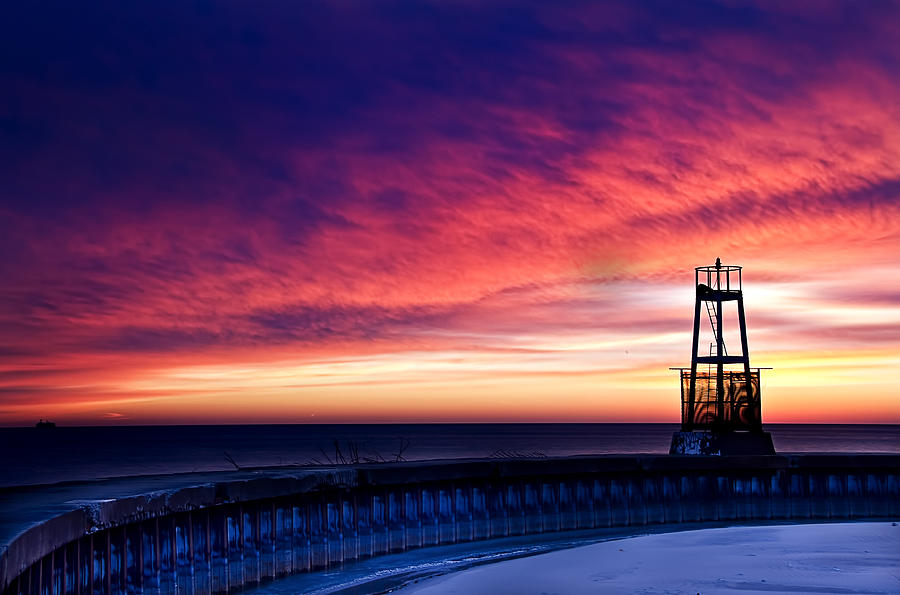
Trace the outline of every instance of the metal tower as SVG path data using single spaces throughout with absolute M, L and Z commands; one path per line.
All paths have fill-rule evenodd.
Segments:
M 695 300 L 691 364 L 690 368 L 672 368 L 679 371 L 682 401 L 682 429 L 673 437 L 672 454 L 774 454 L 771 437 L 762 431 L 760 383 L 760 368 L 751 368 L 750 363 L 742 286 L 742 267 L 722 264 L 718 257 L 715 264 L 695 268 Z M 740 354 L 729 354 L 724 339 L 725 316 L 722 305 L 731 302 L 736 302 L 736 318 L 740 339 Z M 708 317 L 712 337 L 707 355 L 700 355 L 701 321 Z M 748 434 L 755 435 L 751 437 L 739 437 Z

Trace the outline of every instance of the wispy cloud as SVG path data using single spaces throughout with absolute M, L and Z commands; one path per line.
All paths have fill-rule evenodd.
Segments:
M 19 423 L 52 403 L 73 420 L 100 420 L 114 399 L 131 405 L 115 408 L 134 420 L 194 419 L 209 400 L 232 394 L 220 414 L 233 421 L 250 414 L 249 394 L 266 393 L 269 418 L 355 419 L 458 419 L 605 419 L 625 416 L 614 395 L 624 386 L 656 408 L 677 398 L 663 390 L 666 366 L 684 363 L 690 329 L 692 267 L 718 257 L 745 265 L 752 350 L 789 368 L 812 352 L 847 354 L 863 344 L 874 347 L 871 375 L 881 377 L 897 352 L 900 234 L 900 63 L 896 6 L 842 2 L 784 6 L 761 3 L 625 3 L 500 6 L 306 3 L 302 9 L 225 4 L 207 14 L 185 5 L 105 8 L 103 15 L 59 6 L 53 20 L 26 6 L 16 8 L 20 30 L 4 40 L 2 55 L 17 57 L 2 79 L 13 92 L 2 112 L 4 201 L 0 207 L 0 275 L 0 404 L 9 423 Z M 860 404 L 857 419 L 900 419 L 900 410 L 875 398 Z M 313 408 L 325 384 L 349 405 Z M 377 413 L 368 396 L 393 391 L 392 406 Z M 828 370 L 804 380 L 809 391 L 830 384 Z M 480 396 L 467 411 L 456 402 L 468 385 Z

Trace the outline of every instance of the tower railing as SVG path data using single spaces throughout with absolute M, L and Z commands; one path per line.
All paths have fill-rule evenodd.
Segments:
M 691 368 L 673 368 L 680 371 L 682 424 L 683 430 L 732 431 L 761 431 L 760 367 L 750 370 L 750 391 L 747 390 L 747 374 L 743 371 L 724 371 L 721 385 L 724 391 L 719 395 L 719 378 L 715 372 L 696 372 L 694 400 L 690 398 Z
M 705 286 L 710 289 L 715 291 L 730 292 L 740 292 L 742 288 L 742 267 L 734 265 L 719 265 L 708 265 L 695 268 L 695 286 Z

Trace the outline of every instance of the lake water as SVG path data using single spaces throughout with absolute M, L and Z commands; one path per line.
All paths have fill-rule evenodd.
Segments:
M 358 425 L 275 425 L 64 427 L 47 430 L 32 428 L 0 428 L 0 486 L 43 484 L 110 477 L 234 469 L 229 457 L 242 467 L 320 464 L 353 459 L 354 447 L 359 459 L 395 460 L 398 454 L 405 460 L 595 454 L 666 453 L 676 424 L 366 424 Z M 772 432 L 777 452 L 844 452 L 900 453 L 900 425 L 824 425 L 772 424 L 765 427 Z

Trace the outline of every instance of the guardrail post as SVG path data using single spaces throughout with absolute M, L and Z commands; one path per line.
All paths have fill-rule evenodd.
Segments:
M 421 501 L 421 509 L 422 545 L 425 546 L 437 545 L 439 542 L 439 516 L 437 490 L 432 484 L 427 484 L 420 489 Z
M 540 534 L 543 530 L 542 505 L 540 482 L 534 480 L 530 480 L 523 483 L 524 506 L 525 518 L 525 534 Z
M 505 537 L 509 535 L 509 509 L 506 503 L 507 486 L 499 481 L 490 483 L 486 488 L 487 506 L 489 510 L 490 526 L 490 537 Z
M 100 533 L 92 535 L 92 557 L 93 561 L 92 582 L 92 590 L 95 595 L 99 595 L 109 593 L 108 552 L 108 533 L 104 531 Z M 40 575 L 38 572 L 38 577 L 32 577 L 33 583 L 35 578 L 40 581 Z
M 210 563 L 209 524 L 209 509 L 200 509 L 189 513 L 190 542 L 191 556 L 190 560 L 193 583 L 193 592 L 197 595 L 205 595 L 210 593 Z
M 624 478 L 618 477 L 612 477 L 609 481 L 610 526 L 627 526 L 629 523 L 630 510 L 629 512 L 628 483 Z
M 715 480 L 715 498 L 717 513 L 717 520 L 736 520 L 736 504 L 734 499 L 733 478 L 729 476 L 716 475 Z
M 719 521 L 717 502 L 716 503 L 717 491 L 717 481 L 715 477 L 705 474 L 701 474 L 695 477 L 696 497 L 699 504 L 699 521 Z
M 834 518 L 847 518 L 849 515 L 849 505 L 847 495 L 847 478 L 846 473 L 831 473 L 826 476 L 826 482 L 828 513 L 829 517 Z
M 678 523 L 682 521 L 682 512 L 680 486 L 678 481 L 669 475 L 666 475 L 661 478 L 662 483 L 663 517 L 665 523 Z
M 380 489 L 371 493 L 372 527 L 372 556 L 386 553 L 389 551 L 388 538 L 388 529 L 385 498 L 383 493 Z
M 608 477 L 602 476 L 594 479 L 592 483 L 592 496 L 594 512 L 594 527 L 610 527 L 613 523 L 611 508 L 610 481 Z
M 593 480 L 589 479 L 580 479 L 575 482 L 574 506 L 577 512 L 576 525 L 578 529 L 591 528 L 596 526 L 595 512 L 594 507 L 594 501 L 592 496 Z
M 472 528 L 472 536 L 473 540 L 481 540 L 489 538 L 491 534 L 490 512 L 486 497 L 486 488 L 483 484 L 473 485 L 471 487 L 471 506 Z
M 508 536 L 519 536 L 526 534 L 527 517 L 527 513 L 525 505 L 524 484 L 518 481 L 511 481 L 506 488 L 506 507 L 508 522 Z
M 422 501 L 421 494 L 421 489 L 417 487 L 406 487 L 403 491 L 405 518 L 404 523 L 406 528 L 405 535 L 405 548 L 408 549 L 418 548 L 422 546 L 422 526 L 420 509 L 420 505 Z
M 900 515 L 900 476 L 897 472 L 886 474 L 886 495 L 888 502 L 888 514 L 895 517 L 895 516 Z
M 293 514 L 292 507 L 284 500 L 278 499 L 274 505 L 274 539 L 275 577 L 283 577 L 291 574 L 293 565 L 292 538 L 293 530 L 292 526 Z
M 789 480 L 790 518 L 799 519 L 810 519 L 809 485 L 809 478 L 807 474 L 799 470 L 794 469 L 790 471 Z
M 386 494 L 386 511 L 387 539 L 388 541 L 387 548 L 389 552 L 401 552 L 405 550 L 405 515 L 403 509 L 403 495 L 400 489 L 395 488 L 390 490 Z
M 446 485 L 442 485 L 437 488 L 438 500 L 438 537 L 440 545 L 455 543 L 456 539 L 452 490 L 450 486 Z
M 644 496 L 644 485 L 643 478 L 639 476 L 628 476 L 623 479 L 628 500 L 628 525 L 645 525 L 647 522 L 647 517 L 646 502 Z
M 274 518 L 274 503 L 270 501 L 261 501 L 258 506 L 258 528 L 259 568 L 259 579 L 261 583 L 270 581 L 275 579 L 275 553 Z
M 241 509 L 242 515 L 242 529 L 241 533 L 242 541 L 243 586 L 253 586 L 259 584 L 259 510 L 257 502 L 250 502 L 242 505 Z
M 124 588 L 126 593 L 142 592 L 143 588 L 143 572 L 142 539 L 141 522 L 127 524 L 123 529 L 124 537 Z
M 464 483 L 459 483 L 454 486 L 454 501 L 455 503 L 454 512 L 456 531 L 456 541 L 461 542 L 472 541 L 472 523 L 471 500 L 471 488 L 467 482 Z
M 328 560 L 329 566 L 339 566 L 343 561 L 343 535 L 341 523 L 341 511 L 340 502 L 337 495 L 329 493 L 327 497 L 328 499 L 325 506 L 328 550 Z
M 355 560 L 359 558 L 359 543 L 356 510 L 356 496 L 351 493 L 342 493 L 340 501 L 342 535 L 342 542 L 343 550 L 342 555 L 344 560 Z
M 229 505 L 225 511 L 227 527 L 227 533 L 226 537 L 228 556 L 227 565 L 228 587 L 229 591 L 238 590 L 244 583 L 243 514 L 241 505 Z
M 370 558 L 373 554 L 372 500 L 369 490 L 367 490 L 357 493 L 355 501 L 356 530 L 358 543 L 357 548 L 359 559 Z
M 559 506 L 559 496 L 560 482 L 554 478 L 548 481 L 543 481 L 538 484 L 540 492 L 540 502 L 541 532 L 555 532 L 560 529 Z
M 887 517 L 890 512 L 890 507 L 888 502 L 889 496 L 887 488 L 887 479 L 884 473 L 871 472 L 867 474 L 867 483 L 866 490 L 869 503 L 869 515 L 876 517 Z
M 662 524 L 666 521 L 664 506 L 663 491 L 660 478 L 654 475 L 643 477 L 643 488 L 642 492 L 645 524 Z
M 291 508 L 292 512 L 292 568 L 294 573 L 307 572 L 311 569 L 308 505 L 304 499 L 299 499 L 293 503 Z
M 228 593 L 228 525 L 225 507 L 219 506 L 209 511 L 208 533 L 210 576 L 210 591 L 215 594 Z

